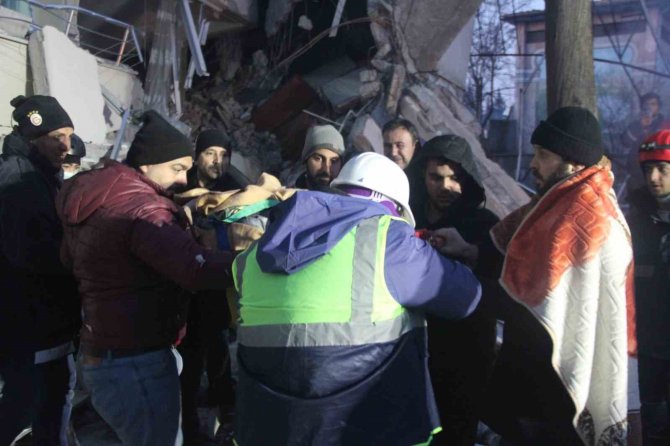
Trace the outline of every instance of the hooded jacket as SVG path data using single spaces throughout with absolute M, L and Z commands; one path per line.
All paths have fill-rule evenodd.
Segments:
M 484 208 L 485 200 L 485 191 L 471 150 L 466 141 L 459 137 L 451 135 L 437 137 L 425 144 L 422 149 L 413 159 L 407 170 L 411 188 L 410 206 L 415 217 L 418 228 L 434 229 L 444 227 L 456 227 L 464 238 L 472 244 L 478 241 L 469 239 L 481 239 L 481 234 L 486 234 L 492 225 L 499 220 L 494 214 Z M 443 158 L 461 166 L 465 174 L 461 182 L 463 191 L 461 197 L 454 202 L 439 221 L 431 224 L 426 220 L 426 211 L 429 199 L 425 183 L 425 171 L 428 160 L 433 158 Z
M 638 347 L 639 354 L 670 361 L 670 223 L 659 219 L 656 200 L 645 188 L 634 190 L 630 197 L 631 211 L 628 221 L 632 236 L 635 267 L 635 301 L 636 307 Z
M 169 197 L 165 190 L 135 169 L 113 161 L 108 161 L 104 168 L 81 173 L 66 183 L 57 198 L 57 211 L 63 222 L 65 235 L 62 254 L 64 263 L 71 268 L 79 283 L 83 312 L 82 343 L 100 349 L 141 349 L 167 347 L 176 340 L 178 331 L 184 324 L 184 297 L 182 289 L 193 290 L 207 289 L 222 290 L 231 284 L 229 268 L 232 259 L 229 253 L 208 251 L 198 245 L 187 231 L 187 221 L 182 211 Z
M 425 441 L 433 428 L 438 424 L 431 384 L 427 374 L 426 335 L 424 327 L 413 329 L 395 341 L 355 346 L 301 347 L 249 347 L 241 343 L 238 349 L 241 370 L 238 390 L 236 438 L 241 446 L 260 444 L 315 444 L 322 445 L 359 444 L 410 445 Z M 365 220 L 390 213 L 384 206 L 359 198 L 299 190 L 290 200 L 273 207 L 267 232 L 257 243 L 256 262 L 264 273 L 291 275 L 308 267 L 334 248 L 343 237 Z M 461 318 L 470 314 L 479 302 L 480 286 L 468 267 L 442 257 L 425 242 L 415 237 L 412 227 L 403 221 L 392 220 L 388 229 L 383 264 L 386 285 L 393 298 L 409 311 L 434 314 L 447 318 Z M 314 282 L 314 293 L 319 293 L 319 284 Z M 269 416 L 258 419 L 261 412 Z
M 441 442 L 460 444 L 474 443 L 478 416 L 477 407 L 481 402 L 483 390 L 492 368 L 495 357 L 496 320 L 493 308 L 495 299 L 502 291 L 497 283 L 499 268 L 498 264 L 503 260 L 496 251 L 494 256 L 480 255 L 474 272 L 482 284 L 484 296 L 482 302 L 473 315 L 465 319 L 452 321 L 428 316 L 428 342 L 430 357 L 429 364 L 445 429 L 441 436 Z M 410 165 L 409 172 L 412 188 L 410 203 L 419 228 L 435 229 L 454 227 L 467 242 L 478 245 L 481 253 L 494 251 L 488 234 L 492 226 L 498 222 L 497 216 L 485 208 L 485 191 L 470 148 L 466 141 L 459 137 L 449 135 L 434 138 L 426 143 Z M 425 171 L 428 160 L 434 158 L 443 158 L 461 166 L 465 175 L 461 180 L 462 194 L 436 222 L 428 223 L 427 218 L 428 195 L 425 184 Z
M 61 183 L 60 171 L 55 169 L 34 150 L 18 135 L 13 133 L 5 137 L 0 164 L 0 288 L 0 352 L 20 350 L 25 351 L 36 351 L 53 347 L 73 339 L 79 327 L 79 302 L 74 279 L 60 262 L 59 253 L 62 236 L 62 228 L 55 211 L 54 200 Z

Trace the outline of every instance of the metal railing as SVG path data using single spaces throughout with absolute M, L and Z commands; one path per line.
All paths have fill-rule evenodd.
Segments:
M 118 65 L 135 56 L 136 56 L 140 63 L 144 63 L 144 59 L 134 26 L 88 9 L 77 6 L 45 4 L 36 0 L 27 0 L 28 4 L 51 13 L 56 17 L 66 23 L 65 28 L 65 32 L 66 36 L 71 37 L 71 30 L 74 25 L 79 30 L 93 34 L 116 42 L 107 48 L 99 48 L 81 41 L 76 42 L 79 46 L 95 50 L 94 55 L 100 55 L 104 54 L 114 56 L 116 65 Z M 75 14 L 82 14 L 94 17 L 114 26 L 123 29 L 123 35 L 121 38 L 104 34 L 88 28 L 73 24 Z M 54 13 L 54 11 L 69 11 L 68 18 L 64 19 L 59 15 Z M 130 40 L 134 46 L 134 50 L 126 50 Z M 40 27 L 33 21 L 33 26 Z

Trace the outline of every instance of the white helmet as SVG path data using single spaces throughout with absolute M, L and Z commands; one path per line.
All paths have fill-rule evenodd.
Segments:
M 372 152 L 365 152 L 353 158 L 345 164 L 337 177 L 331 182 L 331 186 L 337 186 L 346 185 L 362 187 L 382 194 L 394 201 L 402 207 L 402 216 L 414 227 L 415 221 L 409 206 L 409 181 L 403 170 L 392 161 L 383 155 Z

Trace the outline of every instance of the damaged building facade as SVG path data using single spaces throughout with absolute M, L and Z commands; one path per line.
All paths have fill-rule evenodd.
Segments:
M 60 100 L 73 117 L 77 131 L 87 144 L 89 166 L 105 156 L 122 160 L 134 133 L 138 116 L 147 108 L 157 109 L 189 136 L 205 128 L 222 128 L 234 138 L 233 175 L 244 183 L 255 180 L 263 170 L 274 173 L 287 182 L 300 175 L 302 166 L 297 162 L 308 126 L 330 122 L 344 134 L 350 151 L 382 151 L 381 128 L 386 121 L 399 115 L 415 123 L 423 141 L 440 134 L 453 133 L 466 138 L 476 153 L 478 166 L 490 195 L 488 206 L 502 216 L 526 201 L 527 196 L 497 164 L 487 159 L 478 139 L 482 129 L 462 101 L 471 42 L 472 18 L 481 1 L 356 1 L 320 2 L 297 0 L 168 0 L 101 2 L 82 0 L 43 1 L 3 1 L 0 13 L 0 51 L 8 62 L 0 73 L 6 86 L 0 94 L 0 135 L 11 132 L 9 100 L 17 94 L 51 94 Z

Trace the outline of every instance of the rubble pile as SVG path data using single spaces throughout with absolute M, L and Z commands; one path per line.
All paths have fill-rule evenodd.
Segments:
M 328 28 L 316 28 L 307 41 L 282 34 L 282 40 L 294 43 L 284 60 L 269 60 L 266 54 L 271 54 L 272 37 L 265 48 L 248 55 L 244 64 L 240 48 L 240 36 L 225 35 L 216 46 L 221 67 L 212 78 L 200 80 L 187 95 L 183 118 L 196 132 L 203 128 L 214 127 L 226 130 L 235 141 L 235 148 L 262 171 L 281 172 L 282 179 L 294 178 L 303 171 L 299 157 L 307 128 L 314 124 L 332 124 L 342 132 L 350 152 L 383 151 L 381 127 L 390 119 L 401 116 L 414 122 L 423 141 L 438 135 L 453 133 L 465 138 L 471 145 L 489 197 L 488 207 L 501 217 L 528 201 L 526 193 L 498 165 L 487 158 L 479 140 L 481 129 L 476 118 L 463 104 L 463 98 L 471 35 L 471 19 L 482 0 L 427 0 L 416 8 L 411 0 L 368 0 L 362 17 L 348 17 L 352 27 L 339 29 L 338 36 L 358 47 L 334 54 L 317 45 L 326 44 Z M 304 33 L 305 29 L 290 24 L 296 14 L 288 14 L 297 4 L 292 1 L 276 1 L 270 5 L 283 4 L 282 14 L 268 14 L 284 33 Z M 445 17 L 449 18 L 449 30 L 436 24 Z M 360 36 L 363 27 L 369 28 L 369 40 Z M 290 69 L 297 64 L 301 69 Z
M 281 147 L 275 135 L 267 131 L 258 131 L 251 119 L 251 112 L 256 104 L 250 101 L 241 105 L 234 97 L 234 93 L 250 86 L 259 84 L 267 72 L 267 59 L 262 52 L 257 52 L 254 56 L 252 65 L 242 67 L 238 66 L 237 75 L 231 79 L 230 72 L 221 70 L 210 79 L 197 83 L 194 88 L 186 93 L 181 120 L 187 123 L 191 128 L 194 135 L 207 128 L 216 128 L 226 131 L 233 141 L 233 150 L 255 163 L 261 171 L 276 172 L 282 164 Z
M 368 16 L 378 19 L 371 22 L 371 31 L 378 49 L 370 64 L 381 73 L 387 75 L 382 79 L 387 79 L 383 88 L 385 119 L 399 114 L 414 123 L 422 139 L 427 140 L 440 134 L 456 134 L 466 139 L 472 148 L 478 169 L 482 175 L 488 198 L 487 207 L 500 216 L 504 216 L 528 201 L 528 196 L 500 166 L 487 158 L 479 139 L 481 128 L 474 115 L 463 104 L 463 86 L 443 74 L 441 66 L 445 61 L 453 65 L 458 62 L 454 59 L 449 60 L 451 45 L 459 39 L 457 31 L 463 29 L 479 6 L 479 0 L 427 0 L 416 4 L 408 0 L 395 0 L 393 7 L 383 0 L 368 0 Z M 437 23 L 447 17 L 450 26 L 442 26 Z M 384 116 L 384 113 L 373 113 L 373 117 Z

